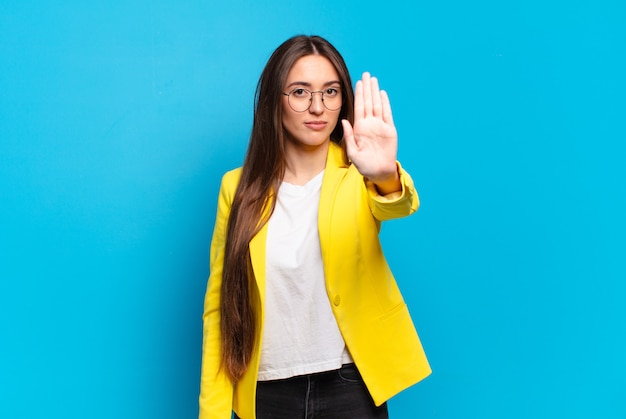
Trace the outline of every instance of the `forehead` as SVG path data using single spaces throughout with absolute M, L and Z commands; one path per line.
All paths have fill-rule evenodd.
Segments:
M 288 74 L 286 82 L 289 84 L 297 82 L 302 82 L 310 84 L 323 84 L 332 81 L 339 81 L 339 76 L 334 66 L 326 57 L 319 55 L 308 55 L 300 58 L 293 65 Z

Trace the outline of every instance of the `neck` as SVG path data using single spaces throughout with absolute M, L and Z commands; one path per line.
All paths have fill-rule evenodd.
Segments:
M 329 142 L 325 142 L 323 145 L 312 147 L 295 147 L 291 145 L 287 145 L 285 154 L 286 160 L 286 166 L 283 181 L 297 185 L 304 185 L 310 180 L 318 174 L 325 168 L 329 145 Z

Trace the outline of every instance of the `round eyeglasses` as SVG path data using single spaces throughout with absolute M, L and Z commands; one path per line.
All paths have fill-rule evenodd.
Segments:
M 316 91 L 312 91 L 302 88 L 296 88 L 287 93 L 283 93 L 283 95 L 287 96 L 289 105 L 295 112 L 306 112 L 310 107 L 313 100 L 313 94 L 317 93 L 321 94 L 321 99 L 325 108 L 331 111 L 335 111 L 341 109 L 342 103 L 341 90 L 336 87 L 330 87 L 323 90 Z

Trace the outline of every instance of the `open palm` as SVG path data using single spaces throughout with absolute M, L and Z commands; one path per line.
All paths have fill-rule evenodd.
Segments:
M 354 127 L 346 120 L 342 121 L 347 152 L 348 157 L 356 167 L 361 174 L 375 183 L 380 180 L 386 180 L 393 176 L 397 173 L 396 159 L 397 155 L 397 133 L 393 121 L 390 103 L 387 93 L 379 89 L 378 81 L 368 73 L 364 73 L 362 79 L 357 82 L 355 91 L 354 118 Z

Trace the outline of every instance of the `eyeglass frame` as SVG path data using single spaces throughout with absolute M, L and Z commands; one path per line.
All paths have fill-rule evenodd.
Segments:
M 323 107 L 330 111 L 337 111 L 341 109 L 343 105 L 343 100 L 341 101 L 341 105 L 335 109 L 331 109 L 325 104 L 324 99 L 325 90 L 311 91 L 308 89 L 301 87 L 297 87 L 293 89 L 288 93 L 282 92 L 282 94 L 288 97 L 288 102 L 289 106 L 294 112 L 301 113 L 308 111 L 312 105 L 313 101 L 313 93 L 320 93 Z M 310 96 L 309 100 L 309 104 L 307 108 L 301 111 L 294 109 L 289 100 L 290 95 L 294 93 L 297 90 L 303 90 L 309 92 Z M 343 92 L 342 88 L 338 87 L 337 90 L 340 96 L 340 99 L 342 99 Z M 334 87 L 329 87 L 325 89 L 333 88 Z

